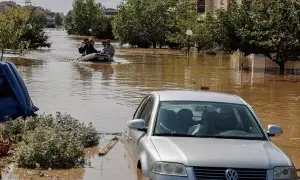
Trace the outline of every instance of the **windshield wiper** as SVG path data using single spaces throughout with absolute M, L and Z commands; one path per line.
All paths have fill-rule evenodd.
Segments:
M 165 133 L 155 134 L 155 136 L 167 136 L 182 137 L 197 137 L 199 136 L 184 134 L 180 134 L 175 132 L 173 133 Z
M 208 138 L 223 139 L 234 139 L 249 140 L 263 140 L 263 138 L 257 137 L 247 137 L 231 136 L 217 136 L 219 135 L 209 136 L 204 135 L 202 136 L 198 136 L 196 137 L 203 138 Z

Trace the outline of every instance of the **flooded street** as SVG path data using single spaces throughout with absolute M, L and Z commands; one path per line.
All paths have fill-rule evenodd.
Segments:
M 276 124 L 282 127 L 285 133 L 281 136 L 274 138 L 273 142 L 281 148 L 291 157 L 298 169 L 300 169 L 300 76 L 280 76 L 252 71 L 242 71 L 238 69 L 239 62 L 237 57 L 226 55 L 215 56 L 193 55 L 188 59 L 181 51 L 167 50 L 116 48 L 116 64 L 103 64 L 79 63 L 74 61 L 79 57 L 78 50 L 81 39 L 69 37 L 65 32 L 50 30 L 49 34 L 53 43 L 51 50 L 40 50 L 28 53 L 25 60 L 14 60 L 28 87 L 33 101 L 40 109 L 39 114 L 46 113 L 65 112 L 86 123 L 92 122 L 99 131 L 112 132 L 122 132 L 128 120 L 130 120 L 137 106 L 145 95 L 151 91 L 177 89 L 200 90 L 201 86 L 207 86 L 213 91 L 233 93 L 242 97 L 251 104 L 266 127 L 270 124 Z M 137 179 L 136 171 L 128 161 L 122 144 L 120 142 L 110 153 L 107 157 L 100 158 L 91 153 L 89 168 L 70 171 L 63 171 L 56 173 L 64 179 L 107 179 L 133 180 Z M 23 176 L 22 172 L 17 171 L 9 180 Z M 99 41 L 95 49 L 102 48 Z

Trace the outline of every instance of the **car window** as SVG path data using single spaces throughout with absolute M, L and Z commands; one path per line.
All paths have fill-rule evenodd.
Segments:
M 143 108 L 150 97 L 151 96 L 146 96 L 139 105 L 136 111 L 133 116 L 133 119 L 139 119 Z
M 154 105 L 154 101 L 153 97 L 150 97 L 145 105 L 142 110 L 140 115 L 139 119 L 141 119 L 145 120 L 146 124 L 146 126 L 147 128 L 151 117 L 151 116 Z
M 262 140 L 266 139 L 262 129 L 257 121 L 247 106 L 243 105 L 226 103 L 208 102 L 173 102 L 169 101 L 167 102 L 161 102 L 158 112 L 155 128 L 154 135 L 194 136 L 201 137 L 227 138 L 232 139 L 249 139 Z

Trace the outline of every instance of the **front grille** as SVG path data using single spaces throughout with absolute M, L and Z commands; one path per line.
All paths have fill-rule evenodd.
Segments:
M 199 180 L 205 180 L 209 179 L 214 180 L 226 180 L 225 173 L 227 169 L 231 169 L 235 170 L 238 174 L 238 179 L 241 180 L 266 180 L 267 178 L 267 170 L 263 169 L 255 169 L 235 168 L 219 168 L 201 167 L 194 167 L 194 171 L 196 179 Z

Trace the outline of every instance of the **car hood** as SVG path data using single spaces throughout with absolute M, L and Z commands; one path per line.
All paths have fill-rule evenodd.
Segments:
M 162 161 L 167 162 L 176 162 L 184 164 L 187 166 L 219 167 L 244 168 L 258 168 L 267 169 L 279 166 L 292 166 L 290 159 L 280 150 L 275 145 L 269 141 L 243 140 L 224 139 L 179 137 L 157 137 L 153 136 L 151 139 Z

